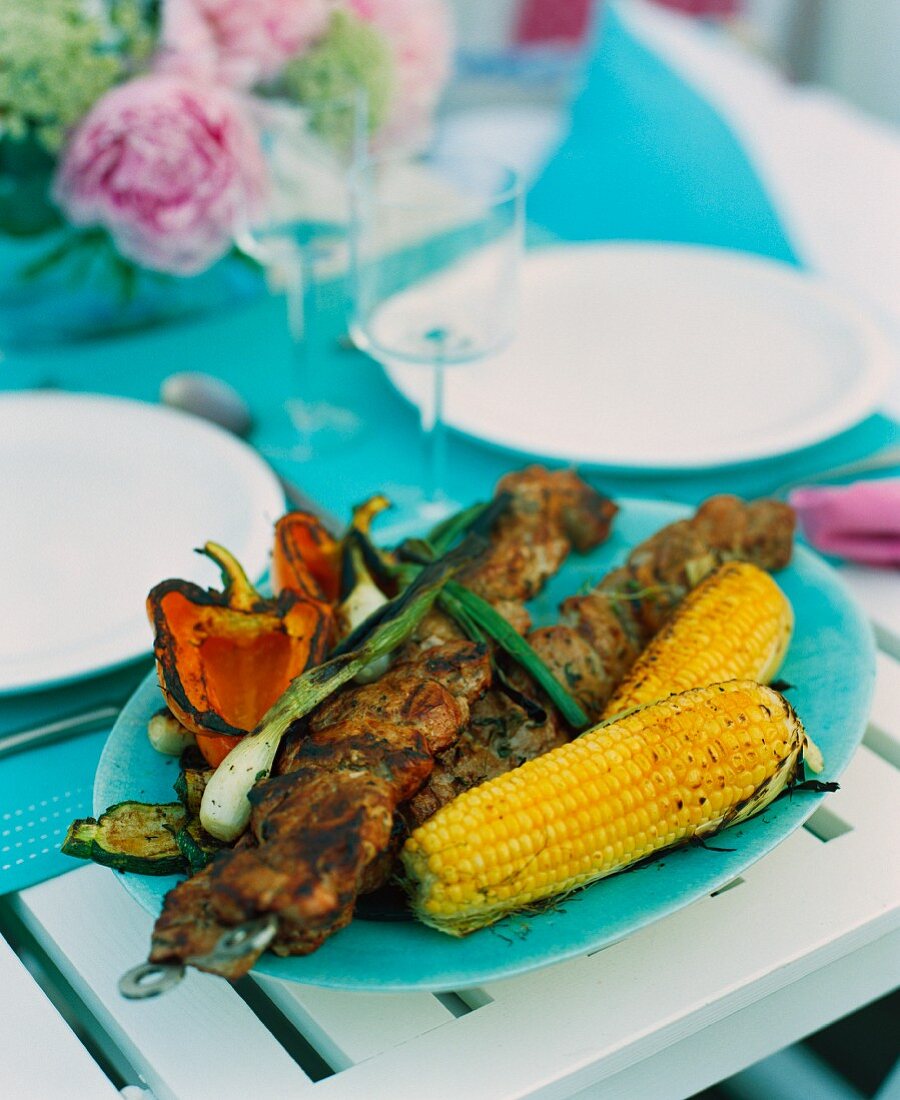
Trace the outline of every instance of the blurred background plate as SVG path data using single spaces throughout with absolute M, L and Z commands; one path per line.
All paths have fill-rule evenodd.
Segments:
M 898 354 L 878 322 L 853 300 L 817 278 L 781 263 L 727 250 L 679 245 L 614 243 L 550 247 L 530 253 L 524 263 L 519 328 L 511 346 L 485 362 L 446 371 L 445 422 L 462 433 L 517 452 L 611 468 L 661 471 L 698 469 L 734 465 L 792 452 L 834 436 L 865 418 L 876 407 L 891 377 Z M 430 374 L 394 361 L 386 369 L 396 388 L 421 409 L 430 396 Z
M 175 411 L 122 399 L 50 392 L 9 394 L 0 396 L 0 576 L 0 694 L 47 686 L 98 673 L 149 653 L 153 637 L 143 608 L 148 589 L 171 576 L 212 583 L 218 573 L 192 551 L 209 539 L 222 543 L 234 553 L 253 577 L 265 570 L 273 521 L 284 511 L 284 500 L 276 476 L 251 449 L 217 427 Z

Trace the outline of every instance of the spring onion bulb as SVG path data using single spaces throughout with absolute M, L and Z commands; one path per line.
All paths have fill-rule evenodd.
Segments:
M 148 723 L 147 732 L 150 743 L 155 750 L 163 755 L 179 756 L 188 747 L 197 743 L 194 734 L 179 722 L 167 708 L 163 708 L 152 715 Z
M 346 637 L 376 611 L 388 603 L 388 599 L 375 582 L 366 564 L 362 550 L 357 542 L 349 542 L 344 571 L 352 577 L 352 586 L 347 596 L 337 608 L 337 623 L 341 637 Z M 355 678 L 358 683 L 373 682 L 386 672 L 390 662 L 390 654 L 384 654 L 362 669 Z

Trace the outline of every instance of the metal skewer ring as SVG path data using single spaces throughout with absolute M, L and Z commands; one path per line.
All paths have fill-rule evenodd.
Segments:
M 205 955 L 188 958 L 188 963 L 216 972 L 229 964 L 250 954 L 257 955 L 265 950 L 276 934 L 278 927 L 277 917 L 273 914 L 262 917 L 245 923 L 227 931 L 220 937 L 212 951 Z M 185 965 L 176 963 L 154 963 L 148 961 L 133 967 L 120 978 L 118 985 L 119 991 L 123 997 L 134 1000 L 154 997 L 171 989 L 183 980 L 185 973 Z
M 144 962 L 130 969 L 119 979 L 118 988 L 123 997 L 134 1000 L 151 998 L 168 991 L 181 982 L 185 973 L 185 965 L 179 964 Z

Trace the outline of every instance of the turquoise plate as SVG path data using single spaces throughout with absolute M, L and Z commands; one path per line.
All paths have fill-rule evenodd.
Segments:
M 729 852 L 687 847 L 627 874 L 611 877 L 566 898 L 564 905 L 537 915 L 518 915 L 462 939 L 454 939 L 411 921 L 356 920 L 311 956 L 282 959 L 268 954 L 257 963 L 257 971 L 284 979 L 318 986 L 376 992 L 459 989 L 518 974 L 604 947 L 719 888 L 780 843 L 806 820 L 824 796 L 805 792 L 778 801 L 763 814 L 728 833 Z M 782 675 L 792 686 L 790 699 L 826 758 L 825 779 L 834 779 L 845 769 L 862 736 L 869 711 L 876 668 L 871 630 L 832 569 L 802 546 L 796 552 L 793 564 L 777 577 L 796 610 L 796 630 Z M 111 733 L 99 765 L 94 792 L 95 813 L 120 800 L 171 801 L 178 761 L 158 755 L 149 745 L 145 732 L 148 718 L 163 702 L 153 675 L 137 690 Z M 587 557 L 572 557 L 533 607 L 536 620 L 551 621 L 557 603 L 589 580 L 595 580 L 624 558 L 627 549 L 686 512 L 678 507 L 657 502 L 625 500 L 610 541 Z M 159 912 L 163 897 L 178 879 L 122 875 L 125 888 L 153 915 Z

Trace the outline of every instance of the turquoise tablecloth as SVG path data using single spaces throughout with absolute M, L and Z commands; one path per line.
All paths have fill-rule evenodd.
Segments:
M 612 10 L 599 29 L 583 89 L 574 104 L 569 135 L 529 196 L 535 239 L 647 238 L 724 245 L 795 262 L 791 246 L 754 170 L 731 131 L 704 100 L 629 35 Z M 319 368 L 335 392 L 351 392 L 368 419 L 365 432 L 353 444 L 323 460 L 297 464 L 289 455 L 296 436 L 282 409 L 291 386 L 291 354 L 282 302 L 267 300 L 204 321 L 133 337 L 10 358 L 2 366 L 2 388 L 50 385 L 156 401 L 161 380 L 174 371 L 203 369 L 230 381 L 249 400 L 257 422 L 252 439 L 280 469 L 338 514 L 371 491 L 409 482 L 420 461 L 416 416 L 387 383 L 378 368 L 353 351 L 334 350 L 332 360 Z M 103 736 L 97 734 L 0 762 L 0 891 L 11 891 L 69 869 L 74 864 L 58 853 L 60 823 L 90 812 L 90 787 Z M 746 495 L 762 494 L 792 477 L 856 458 L 898 437 L 896 425 L 878 416 L 837 438 L 796 456 L 712 475 L 654 478 L 593 474 L 595 481 L 611 493 L 658 496 L 691 503 L 723 488 Z M 0 732 L 101 699 L 120 698 L 135 677 L 134 669 L 84 685 L 0 702 Z M 498 476 L 523 460 L 458 437 L 450 440 L 448 492 L 463 501 L 487 495 Z

